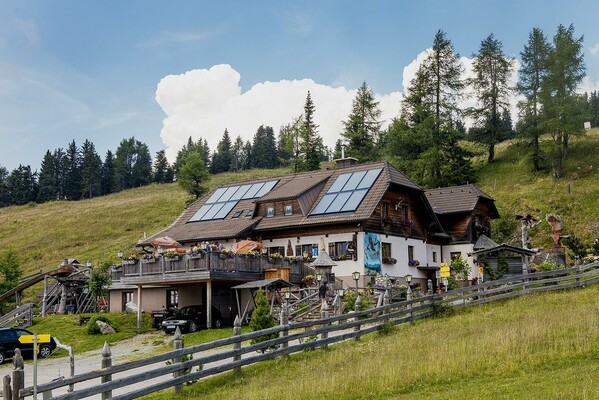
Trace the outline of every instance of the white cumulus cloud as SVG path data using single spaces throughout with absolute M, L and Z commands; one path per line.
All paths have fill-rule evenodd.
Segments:
M 177 152 L 187 141 L 190 136 L 195 140 L 201 137 L 207 140 L 210 148 L 214 150 L 226 128 L 233 139 L 239 135 L 245 140 L 252 140 L 254 134 L 260 125 L 272 126 L 277 134 L 280 126 L 290 123 L 294 118 L 302 114 L 307 92 L 310 91 L 315 107 L 315 121 L 319 126 L 319 132 L 327 146 L 333 146 L 343 128 L 341 123 L 348 117 L 356 90 L 319 84 L 310 79 L 271 81 L 259 83 L 242 93 L 239 83 L 241 75 L 229 65 L 216 65 L 208 69 L 197 69 L 178 75 L 170 75 L 163 78 L 157 86 L 156 100 L 166 114 L 161 133 L 161 138 L 166 146 L 169 159 L 174 160 Z M 398 115 L 401 93 L 395 92 L 376 96 L 386 125 L 391 119 Z
M 596 43 L 596 44 L 589 48 L 589 53 L 590 51 L 591 56 L 596 57 L 598 54 L 599 56 L 599 43 Z
M 315 107 L 315 121 L 326 146 L 333 147 L 343 129 L 342 121 L 348 118 L 357 89 L 347 89 L 342 86 L 335 87 L 317 83 L 310 79 L 259 82 L 243 93 L 240 85 L 240 73 L 226 63 L 206 69 L 195 69 L 179 75 L 168 75 L 159 82 L 156 92 L 156 100 L 165 113 L 161 135 L 169 159 L 173 161 L 177 153 L 191 136 L 193 140 L 206 139 L 211 150 L 215 149 L 226 128 L 233 140 L 239 135 L 244 140 L 251 140 L 259 125 L 271 126 L 277 134 L 280 127 L 291 122 L 294 118 L 302 114 L 307 92 L 310 91 Z M 399 115 L 400 103 L 403 95 L 400 91 L 374 95 L 382 112 L 383 128 L 387 127 L 391 119 Z M 408 87 L 418 68 L 432 49 L 425 49 L 404 69 L 402 80 L 404 88 Z M 460 61 L 464 68 L 464 79 L 473 77 L 472 58 L 462 57 Z M 470 88 L 461 104 L 462 109 L 474 106 L 476 101 Z M 509 84 L 513 88 L 517 81 L 519 63 L 515 60 Z M 516 105 L 518 100 L 514 93 L 509 102 L 513 120 L 517 120 Z M 465 124 L 470 125 L 472 121 L 467 120 Z

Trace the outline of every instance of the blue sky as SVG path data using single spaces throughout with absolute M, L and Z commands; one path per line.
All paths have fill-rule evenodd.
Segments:
M 371 1 L 258 2 L 143 1 L 4 1 L 0 18 L 0 165 L 10 170 L 22 163 L 37 168 L 46 150 L 65 146 L 74 138 L 79 145 L 87 138 L 93 141 L 102 157 L 108 149 L 115 150 L 121 139 L 133 136 L 149 145 L 152 153 L 166 148 L 172 156 L 188 136 L 208 138 L 211 144 L 217 142 L 226 126 L 234 136 L 250 139 L 260 123 L 271 125 L 277 130 L 280 124 L 301 113 L 306 91 L 312 89 L 323 135 L 329 145 L 338 134 L 339 121 L 348 113 L 353 91 L 365 80 L 383 100 L 389 119 L 398 109 L 404 80 L 410 75 L 408 66 L 430 45 L 437 29 L 443 29 L 461 55 L 470 57 L 490 32 L 503 42 L 505 54 L 517 58 L 532 28 L 539 27 L 551 38 L 558 24 L 574 24 L 577 36 L 583 35 L 588 79 L 585 87 L 599 90 L 599 1 Z M 213 66 L 222 64 L 228 67 L 210 70 Z

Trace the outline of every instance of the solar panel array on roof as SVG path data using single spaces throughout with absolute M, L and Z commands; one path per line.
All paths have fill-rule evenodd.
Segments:
M 311 215 L 318 215 L 348 212 L 352 212 L 356 210 L 380 174 L 383 169 L 379 168 L 370 170 L 343 174 L 339 175 L 311 213 Z
M 278 180 L 265 182 L 220 188 L 218 188 L 206 202 L 187 222 L 207 221 L 209 220 L 224 219 L 238 203 L 241 200 L 246 200 L 260 197 L 271 191 L 278 182 Z

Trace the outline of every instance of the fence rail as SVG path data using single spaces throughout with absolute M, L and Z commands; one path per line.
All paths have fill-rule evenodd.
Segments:
M 435 305 L 446 304 L 458 307 L 476 305 L 537 292 L 579 288 L 599 281 L 599 261 L 583 266 L 559 270 L 516 276 L 457 289 L 452 291 L 410 299 L 410 292 L 407 300 L 395 303 L 388 303 L 389 295 L 384 296 L 387 304 L 372 309 L 360 310 L 358 304 L 354 313 L 328 317 L 328 303 L 321 304 L 322 320 L 288 323 L 288 306 L 283 306 L 280 325 L 269 329 L 230 337 L 212 342 L 175 350 L 156 356 L 112 366 L 37 386 L 37 393 L 44 393 L 44 399 L 79 399 L 100 394 L 105 398 L 122 399 L 132 399 L 171 387 L 177 387 L 186 382 L 233 370 L 262 361 L 359 337 L 377 330 L 384 324 L 398 325 L 434 315 Z M 65 389 L 70 385 L 80 384 L 93 380 L 99 384 L 52 396 L 52 390 Z M 33 396 L 34 387 L 14 388 L 21 398 Z M 278 337 L 253 345 L 246 344 L 252 339 L 266 335 L 278 335 Z M 125 377 L 113 378 L 114 374 L 136 369 L 143 368 L 141 372 L 131 374 Z M 184 375 L 181 371 L 198 366 L 203 366 L 202 370 Z M 129 391 L 112 396 L 112 391 L 117 389 Z M 147 382 L 140 388 L 128 388 L 140 382 Z M 254 352 L 270 348 L 277 348 L 257 355 Z M 159 378 L 163 379 L 159 382 L 147 381 Z M 305 340 L 316 336 L 317 340 Z M 233 348 L 222 348 L 232 344 Z M 164 365 L 168 360 L 172 364 Z

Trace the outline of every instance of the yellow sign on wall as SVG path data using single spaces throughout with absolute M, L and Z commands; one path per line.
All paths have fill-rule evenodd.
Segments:
M 446 277 L 450 277 L 450 269 L 449 265 L 445 263 L 441 263 L 440 266 L 440 275 L 442 278 Z

